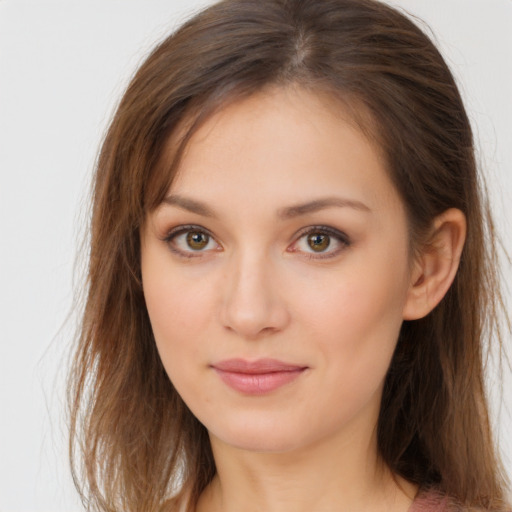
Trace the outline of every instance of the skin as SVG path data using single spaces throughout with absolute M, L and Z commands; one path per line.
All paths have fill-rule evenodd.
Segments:
M 463 225 L 454 231 L 451 220 L 441 219 L 435 229 L 449 242 L 445 260 L 427 259 L 419 264 L 411 259 L 404 206 L 387 174 L 380 153 L 330 99 L 295 88 L 268 90 L 230 105 L 211 117 L 192 137 L 166 201 L 148 216 L 141 234 L 141 263 L 144 292 L 157 347 L 168 375 L 188 407 L 208 429 L 218 473 L 199 500 L 197 511 L 352 511 L 407 510 L 417 489 L 393 475 L 379 460 L 375 433 L 383 384 L 403 319 L 422 316 L 434 306 L 453 277 L 456 260 L 451 251 L 463 239 Z M 263 395 L 249 396 L 226 385 L 211 365 L 229 358 L 273 358 L 307 368 L 294 381 Z M 438 276 L 441 268 L 447 275 L 434 287 L 430 276 Z M 327 248 L 313 244 L 327 237 L 330 242 Z M 328 198 L 329 204 L 310 203 Z M 310 208 L 294 208 L 308 203 Z

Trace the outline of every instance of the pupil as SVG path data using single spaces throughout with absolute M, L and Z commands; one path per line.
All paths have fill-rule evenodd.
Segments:
M 204 248 L 208 244 L 209 238 L 206 234 L 198 232 L 189 232 L 187 235 L 187 243 L 191 249 L 198 250 Z
M 324 251 L 330 245 L 330 240 L 328 235 L 320 234 L 313 234 L 308 237 L 308 244 L 313 250 L 317 252 Z

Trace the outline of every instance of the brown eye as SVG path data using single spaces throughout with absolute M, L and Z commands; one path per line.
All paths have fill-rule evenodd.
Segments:
M 310 226 L 305 228 L 298 233 L 295 242 L 287 248 L 287 252 L 300 253 L 310 259 L 319 260 L 323 260 L 329 258 L 334 258 L 342 253 L 343 251 L 351 246 L 351 241 L 346 233 L 332 227 L 318 225 L 320 226 Z
M 329 247 L 330 243 L 330 236 L 325 234 L 319 233 L 312 233 L 307 236 L 307 242 L 309 246 L 313 251 L 318 252 L 323 252 Z
M 203 232 L 195 231 L 191 231 L 186 234 L 186 242 L 189 248 L 196 251 L 200 250 L 204 248 L 208 245 L 210 239 L 209 235 Z
M 194 257 L 199 258 L 206 256 L 211 256 L 213 252 L 218 252 L 222 251 L 222 246 L 216 242 L 214 236 L 205 229 L 200 226 L 188 225 L 180 225 L 173 229 L 163 240 L 172 252 L 181 257 L 190 258 Z

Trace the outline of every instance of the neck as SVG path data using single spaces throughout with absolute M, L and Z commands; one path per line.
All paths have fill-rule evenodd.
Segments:
M 304 512 L 314 510 L 358 511 L 373 512 L 388 511 L 407 512 L 416 491 L 412 485 L 392 475 L 388 468 L 378 459 L 375 429 L 368 432 L 355 429 L 351 435 L 344 435 L 293 451 L 278 453 L 248 451 L 228 445 L 211 435 L 212 448 L 216 463 L 217 475 L 201 495 L 196 512 L 261 512 Z

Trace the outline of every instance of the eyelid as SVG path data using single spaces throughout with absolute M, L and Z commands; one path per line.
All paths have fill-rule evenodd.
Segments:
M 207 229 L 199 225 L 191 224 L 189 225 L 180 225 L 175 227 L 168 231 L 166 235 L 162 239 L 168 246 L 171 251 L 179 256 L 187 258 L 191 258 L 204 256 L 204 254 L 212 251 L 212 249 L 208 250 L 200 250 L 196 251 L 192 250 L 188 251 L 179 249 L 172 243 L 175 238 L 190 231 L 194 231 L 201 232 L 207 235 L 210 239 L 214 241 L 217 246 L 216 250 L 222 249 L 221 245 L 217 241 L 211 232 Z
M 295 247 L 301 239 L 308 235 L 315 233 L 328 235 L 336 240 L 341 246 L 340 248 L 329 251 L 316 253 L 312 251 L 304 252 L 307 257 L 313 259 L 325 259 L 337 256 L 342 251 L 351 245 L 351 240 L 347 234 L 337 229 L 328 226 L 320 225 L 314 225 L 303 228 L 296 233 L 294 237 L 295 241 L 290 246 L 289 252 L 302 252 L 295 248 Z
M 209 230 L 200 225 L 192 224 L 184 224 L 186 225 L 181 224 L 172 228 L 168 230 L 163 238 L 164 241 L 168 241 L 179 234 L 190 231 L 200 231 L 212 236 Z
M 294 240 L 287 250 L 289 252 L 301 252 L 307 257 L 313 259 L 325 259 L 335 257 L 344 249 L 351 245 L 351 240 L 347 234 L 337 229 L 323 225 L 314 225 L 301 228 L 294 236 Z M 196 224 L 190 224 L 186 225 L 180 225 L 170 229 L 162 239 L 168 246 L 171 251 L 180 256 L 188 258 L 200 257 L 209 252 L 222 250 L 222 247 L 211 232 L 211 231 L 204 227 Z M 206 234 L 217 246 L 215 249 L 201 250 L 196 251 L 192 250 L 182 250 L 172 243 L 175 238 L 190 231 L 197 231 Z M 313 251 L 302 251 L 296 248 L 296 246 L 302 238 L 313 233 L 318 234 L 324 234 L 336 240 L 341 246 L 336 249 L 316 253 Z

